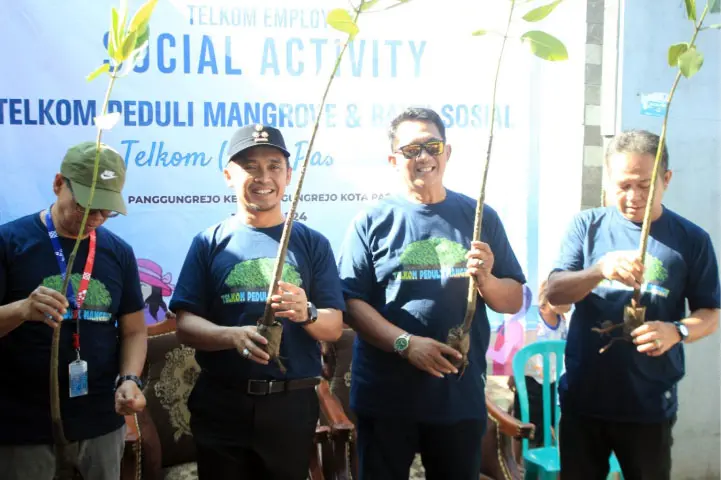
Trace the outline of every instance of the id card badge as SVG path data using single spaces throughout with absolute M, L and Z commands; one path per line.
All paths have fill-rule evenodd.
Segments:
M 69 364 L 69 394 L 70 398 L 88 395 L 88 373 L 87 362 L 79 359 Z

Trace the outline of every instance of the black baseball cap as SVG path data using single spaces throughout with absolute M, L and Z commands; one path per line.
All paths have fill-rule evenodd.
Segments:
M 259 124 L 255 125 L 248 125 L 236 131 L 231 138 L 228 153 L 229 159 L 240 153 L 250 148 L 258 146 L 270 146 L 278 149 L 287 157 L 291 157 L 286 147 L 283 136 L 279 130 L 273 127 Z

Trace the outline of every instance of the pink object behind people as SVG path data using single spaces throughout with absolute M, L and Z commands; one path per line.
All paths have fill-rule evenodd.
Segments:
M 174 288 L 174 284 L 171 284 L 172 276 L 170 273 L 163 274 L 161 266 L 151 260 L 147 259 L 138 259 L 138 268 L 140 281 L 149 285 L 161 288 L 161 295 L 165 297 L 170 296 Z
M 523 304 L 521 309 L 515 314 L 509 317 L 498 330 L 494 346 L 488 351 L 487 356 L 492 362 L 492 375 L 512 375 L 512 361 L 514 354 L 523 347 L 525 339 L 525 334 L 523 325 L 521 321 L 525 316 L 531 305 L 532 297 L 532 293 L 530 289 L 527 285 L 523 285 Z

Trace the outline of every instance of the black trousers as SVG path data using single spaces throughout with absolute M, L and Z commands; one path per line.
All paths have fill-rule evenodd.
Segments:
M 616 454 L 625 480 L 670 480 L 671 464 L 672 429 L 677 417 L 658 423 L 649 424 L 625 422 L 615 422 L 574 415 L 563 411 L 560 421 L 560 444 L 561 476 L 562 480 L 605 480 L 609 471 L 609 458 L 612 451 Z
M 191 417 L 191 425 L 197 452 L 198 480 L 307 480 L 319 410 L 318 398 L 313 388 L 308 388 L 263 396 L 242 395 L 234 397 L 232 421 L 222 424 L 222 415 L 203 415 L 203 411 L 194 413 Z M 235 434 L 230 442 L 228 429 Z
M 420 451 L 427 480 L 478 480 L 481 466 L 481 441 L 486 425 L 486 420 L 468 420 L 449 425 L 439 425 L 423 424 L 401 420 L 372 418 L 359 415 L 357 424 L 358 442 L 359 476 L 360 480 L 408 480 L 410 468 L 416 453 Z

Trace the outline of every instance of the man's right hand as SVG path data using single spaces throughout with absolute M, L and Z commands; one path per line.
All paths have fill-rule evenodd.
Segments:
M 244 326 L 240 327 L 232 327 L 234 345 L 242 357 L 263 365 L 268 365 L 270 356 L 257 345 L 259 344 L 266 345 L 268 340 L 258 333 L 256 326 Z
M 55 290 L 42 286 L 38 286 L 23 303 L 21 308 L 23 321 L 36 321 L 45 323 L 52 328 L 56 328 L 62 320 L 68 308 L 68 301 L 62 294 Z
M 639 288 L 643 282 L 644 268 L 643 263 L 639 257 L 638 251 L 619 251 L 607 253 L 599 260 L 598 265 L 604 278 L 618 281 L 632 288 Z
M 443 356 L 446 355 L 461 359 L 462 357 L 461 353 L 445 344 L 430 338 L 412 335 L 409 341 L 406 357 L 409 362 L 417 368 L 439 378 L 443 378 L 445 374 L 458 373 L 458 370 Z

